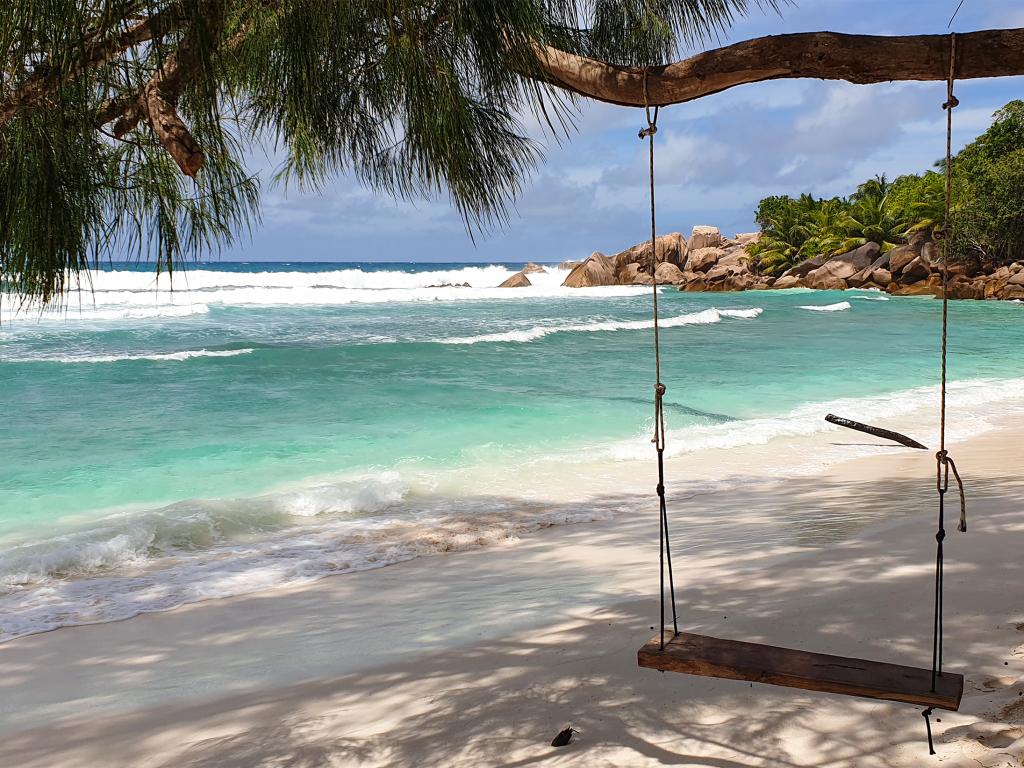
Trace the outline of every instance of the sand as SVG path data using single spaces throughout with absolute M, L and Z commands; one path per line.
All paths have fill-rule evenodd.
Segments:
M 966 675 L 961 712 L 935 714 L 936 758 L 928 758 L 921 708 L 638 669 L 634 656 L 657 622 L 657 521 L 653 512 L 540 531 L 510 544 L 421 559 L 290 589 L 210 602 L 115 623 L 65 629 L 0 645 L 0 766 L 38 767 L 355 766 L 829 766 L 1021 766 L 1024 749 L 1024 422 L 1009 419 L 996 431 L 956 444 L 952 450 L 968 483 L 970 531 L 959 535 L 950 512 L 946 580 L 946 668 Z M 687 630 L 922 666 L 930 665 L 935 514 L 933 457 L 925 452 L 887 452 L 779 483 L 752 483 L 728 492 L 672 500 L 681 623 Z M 568 747 L 552 748 L 551 738 L 570 723 L 580 731 Z

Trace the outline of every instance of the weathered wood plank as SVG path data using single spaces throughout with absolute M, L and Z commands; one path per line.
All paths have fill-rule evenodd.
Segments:
M 895 701 L 956 711 L 959 707 L 963 689 L 963 676 L 947 672 L 937 678 L 935 691 L 931 691 L 931 671 L 926 669 L 824 654 L 687 633 L 682 633 L 667 642 L 663 650 L 659 648 L 659 637 L 655 637 L 638 651 L 638 662 L 641 667 L 701 676 L 742 680 L 822 692 Z

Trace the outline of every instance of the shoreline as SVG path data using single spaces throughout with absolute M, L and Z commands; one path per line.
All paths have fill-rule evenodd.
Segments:
M 229 509 L 262 508 L 324 489 L 390 498 L 399 508 L 350 517 L 344 514 L 317 518 L 299 517 L 283 528 L 206 543 L 206 526 L 218 524 L 214 517 L 201 526 L 185 519 L 163 518 L 164 507 L 102 517 L 94 524 L 115 544 L 119 534 L 145 540 L 146 525 L 164 537 L 149 543 L 152 548 L 173 545 L 163 555 L 36 586 L 0 598 L 0 647 L 33 634 L 78 626 L 91 626 L 226 599 L 302 587 L 330 577 L 373 571 L 415 559 L 504 547 L 551 527 L 591 526 L 648 507 L 653 456 L 646 433 L 607 442 L 591 449 L 538 455 L 512 465 L 489 462 L 464 467 L 413 471 L 382 470 L 378 475 L 313 477 L 249 498 L 228 499 Z M 808 478 L 864 455 L 897 455 L 906 450 L 825 424 L 823 414 L 829 410 L 893 427 L 933 444 L 938 439 L 931 416 L 939 401 L 935 385 L 887 393 L 803 404 L 786 413 L 735 420 L 724 424 L 677 426 L 670 421 L 666 463 L 670 498 L 706 500 L 782 477 Z M 950 423 L 950 440 L 963 440 L 992 430 L 991 412 L 1024 416 L 1024 379 L 951 381 L 950 404 L 958 416 Z M 704 516 L 705 539 L 729 538 L 745 548 L 754 540 L 778 542 L 784 534 L 762 532 L 755 522 L 720 513 Z M 201 537 L 193 550 L 177 540 L 197 528 Z M 89 535 L 90 527 L 67 531 L 59 538 Z M 86 539 L 83 558 L 96 550 Z
M 926 752 L 917 709 L 806 693 L 740 683 L 663 675 L 635 668 L 635 649 L 651 636 L 657 578 L 653 512 L 647 517 L 618 516 L 608 521 L 545 529 L 508 545 L 415 560 L 295 587 L 201 603 L 126 620 L 24 637 L 0 646 L 3 692 L 0 762 L 15 765 L 250 766 L 287 758 L 313 765 L 486 765 L 554 757 L 562 764 L 656 765 L 689 755 L 694 763 L 756 765 L 919 765 Z M 682 622 L 689 629 L 925 666 L 930 646 L 930 586 L 933 555 L 934 458 L 928 453 L 888 452 L 831 466 L 825 473 L 698 496 L 700 512 L 678 501 L 672 513 Z M 979 748 L 986 729 L 1004 741 L 1021 729 L 1015 704 L 1024 668 L 1023 634 L 1024 598 L 1008 589 L 1024 536 L 1019 510 L 1023 418 L 1015 415 L 992 431 L 952 446 L 967 485 L 970 533 L 947 538 L 947 656 L 950 667 L 966 673 L 964 708 L 935 724 L 939 753 L 955 761 Z M 578 741 L 560 752 L 546 743 L 570 721 L 582 731 Z M 979 717 L 995 702 L 1013 725 Z M 715 532 L 705 524 L 730 509 L 736 518 Z M 865 529 L 863 519 L 889 517 Z

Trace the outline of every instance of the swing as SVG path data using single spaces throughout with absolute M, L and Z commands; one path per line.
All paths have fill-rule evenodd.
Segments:
M 930 752 L 934 754 L 929 716 L 934 708 L 957 711 L 963 691 L 963 676 L 942 671 L 944 496 L 948 489 L 950 469 L 959 487 L 961 507 L 959 530 L 966 531 L 964 492 L 959 474 L 945 447 L 946 413 L 948 299 L 946 293 L 948 266 L 944 257 L 942 271 L 943 290 L 941 364 L 940 448 L 936 455 L 938 512 L 932 665 L 930 669 L 823 654 L 679 631 L 672 568 L 664 480 L 665 434 L 663 400 L 666 388 L 661 379 L 657 279 L 653 291 L 655 366 L 655 399 L 654 438 L 659 476 L 657 488 L 660 511 L 660 558 L 661 632 L 638 651 L 638 665 L 660 671 L 755 682 L 834 694 L 893 701 L 924 706 Z M 956 34 L 950 36 L 950 66 L 947 84 L 946 121 L 946 190 L 944 235 L 945 255 L 949 252 L 952 111 L 959 103 L 953 94 L 956 60 Z M 652 265 L 657 266 L 654 188 L 654 136 L 657 131 L 658 106 L 649 107 L 646 69 L 643 88 L 647 126 L 638 136 L 649 141 Z M 672 609 L 672 632 L 665 628 L 665 576 L 667 571 Z M 850 421 L 843 426 L 866 427 Z M 890 437 L 899 434 L 877 429 Z M 833 423 L 848 422 L 831 416 Z

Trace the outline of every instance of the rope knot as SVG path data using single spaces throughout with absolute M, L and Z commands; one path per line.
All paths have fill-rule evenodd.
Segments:
M 960 515 L 957 528 L 959 532 L 967 532 L 966 507 L 966 502 L 964 486 L 955 463 L 949 455 L 948 451 L 944 449 L 936 452 L 938 492 L 941 496 L 948 488 L 950 469 L 952 472 L 959 492 L 960 502 Z
M 651 123 L 647 128 L 641 129 L 638 133 L 638 138 L 642 140 L 657 133 L 657 126 Z
M 942 110 L 950 110 L 955 108 L 960 105 L 960 101 L 955 95 L 951 95 L 950 100 L 942 104 Z
M 664 396 L 667 390 L 666 385 L 660 382 L 655 385 L 655 393 L 659 398 Z
M 935 535 L 936 541 L 940 543 L 944 541 L 946 534 L 944 529 L 940 529 Z

